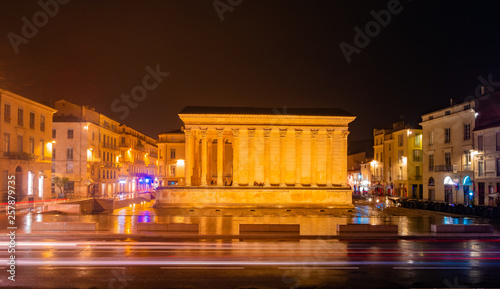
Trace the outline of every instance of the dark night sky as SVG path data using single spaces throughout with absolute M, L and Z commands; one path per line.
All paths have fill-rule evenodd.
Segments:
M 392 16 L 391 21 L 359 54 L 353 54 L 351 64 L 347 63 L 339 47 L 342 41 L 353 44 L 355 26 L 362 27 L 373 19 L 369 11 L 386 9 L 388 1 L 304 1 L 283 0 L 268 1 L 244 0 L 231 12 L 226 12 L 222 23 L 210 0 L 204 1 L 113 1 L 73 0 L 60 8 L 27 44 L 20 44 L 16 55 L 7 36 L 9 32 L 22 36 L 22 17 L 33 18 L 34 13 L 41 10 L 36 1 L 1 1 L 0 32 L 0 87 L 38 101 L 65 99 L 80 104 L 89 104 L 108 116 L 119 120 L 120 114 L 111 111 L 111 102 L 141 83 L 147 73 L 145 67 L 159 64 L 162 70 L 170 73 L 122 122 L 155 137 L 161 131 L 178 128 L 181 123 L 177 114 L 185 105 L 284 107 L 339 107 L 359 116 L 352 125 L 350 138 L 354 140 L 370 138 L 374 127 L 389 125 L 404 115 L 408 122 L 418 124 L 421 114 L 444 107 L 452 97 L 460 101 L 473 94 L 479 82 L 478 77 L 492 75 L 495 81 L 500 81 L 500 22 L 498 18 L 500 1 L 401 1 L 403 12 Z

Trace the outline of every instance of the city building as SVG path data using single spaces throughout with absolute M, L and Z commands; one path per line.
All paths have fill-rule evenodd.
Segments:
M 474 191 L 478 193 L 475 199 L 476 204 L 483 205 L 498 206 L 500 202 L 499 194 L 500 192 L 500 92 L 495 92 L 490 95 L 486 95 L 480 98 L 476 103 L 475 112 L 476 110 L 476 122 L 473 134 L 474 136 L 474 150 L 472 153 L 472 157 L 474 172 L 474 182 L 475 186 Z M 474 192 L 469 192 L 470 197 L 474 196 Z
M 159 186 L 163 186 L 184 185 L 185 167 L 185 135 L 184 130 L 181 129 L 160 133 L 157 141 L 159 156 Z
M 341 109 L 287 109 L 287 114 L 277 114 L 270 108 L 220 107 L 186 107 L 179 115 L 184 124 L 185 142 L 185 186 L 166 186 L 157 194 L 157 206 L 195 206 L 226 205 L 245 206 L 314 205 L 353 208 L 351 191 L 347 184 L 347 146 L 348 124 L 356 118 Z
M 119 148 L 120 152 L 119 159 L 120 166 L 118 178 L 119 188 L 119 192 L 123 192 L 128 193 L 153 189 L 159 185 L 159 172 L 158 167 L 159 163 L 158 156 L 158 148 L 155 139 L 137 131 L 123 124 L 119 126 L 120 137 Z
M 15 194 L 10 194 L 15 197 L 17 202 L 42 200 L 51 198 L 51 162 L 52 144 L 51 139 L 52 117 L 56 110 L 52 108 L 5 90 L 0 90 L 0 103 L 1 111 L 0 126 L 0 136 L 2 140 L 0 159 L 0 165 L 2 172 L 0 183 L 2 190 L 1 198 L 3 203 L 8 201 L 9 186 L 13 185 Z
M 419 199 L 423 199 L 422 172 L 422 130 L 417 128 L 411 128 L 411 126 L 402 122 L 397 122 L 392 125 L 392 127 L 383 129 L 374 129 L 374 160 L 370 163 L 373 174 L 372 177 L 372 186 L 377 192 L 392 195 Z
M 370 188 L 371 184 L 371 176 L 370 167 L 365 165 L 373 160 L 373 140 L 369 139 L 365 140 L 361 140 L 350 142 L 348 146 L 348 155 L 347 159 L 348 175 L 348 185 L 353 189 L 353 193 L 368 192 Z
M 472 204 L 472 200 L 477 199 L 473 192 L 473 181 L 474 179 L 472 161 L 473 139 L 473 131 L 475 127 L 475 102 L 471 101 L 455 104 L 450 100 L 450 106 L 433 112 L 422 115 L 422 122 L 420 123 L 423 129 L 424 140 L 423 145 L 424 156 L 423 163 L 424 189 L 424 199 L 427 200 L 445 202 L 455 204 Z
M 76 105 L 65 100 L 60 100 L 55 103 L 57 112 L 54 116 L 52 135 L 53 145 L 52 156 L 53 160 L 52 171 L 55 176 L 65 177 L 69 179 L 64 188 L 65 194 L 70 197 L 86 197 L 90 196 L 103 197 L 110 197 L 119 192 L 129 193 L 152 188 L 157 175 L 157 151 L 155 140 L 95 111 L 92 107 Z M 59 193 L 57 188 L 53 185 L 53 191 Z

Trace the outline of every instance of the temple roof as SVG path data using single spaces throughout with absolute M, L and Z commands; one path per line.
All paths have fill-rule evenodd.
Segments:
M 337 108 L 286 108 L 281 109 L 273 108 L 244 107 L 222 107 L 200 106 L 186 106 L 179 114 L 221 114 L 228 115 L 232 114 L 251 115 L 286 115 L 309 116 L 346 116 L 350 117 L 354 115 L 344 110 Z

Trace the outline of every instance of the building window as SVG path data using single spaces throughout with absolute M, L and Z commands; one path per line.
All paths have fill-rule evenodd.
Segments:
M 35 114 L 34 112 L 30 112 L 29 117 L 29 127 L 30 129 L 34 129 L 35 127 Z
M 415 141 L 414 145 L 417 147 L 420 147 L 421 143 L 421 134 L 416 134 L 415 137 Z
M 40 120 L 40 130 L 41 132 L 45 132 L 45 116 L 43 115 L 41 115 Z
M 451 141 L 451 128 L 446 128 L 445 131 L 445 143 L 450 143 Z
M 29 153 L 34 154 L 35 147 L 33 146 L 35 146 L 34 142 L 34 138 L 30 137 L 29 140 Z
M 66 173 L 73 173 L 73 163 L 68 163 L 70 162 L 66 163 Z
M 434 171 L 434 155 L 432 154 L 430 154 L 428 160 L 429 158 L 429 171 Z
M 5 152 L 9 153 L 10 151 L 10 134 L 8 133 L 4 133 L 4 146 L 3 144 L 4 152 Z
M 109 179 L 109 172 L 110 171 L 106 170 L 106 178 Z
M 67 132 L 67 139 L 73 139 L 73 129 L 68 129 Z
M 496 133 L 496 151 L 500 151 L 500 133 Z
M 422 151 L 420 150 L 413 150 L 413 161 L 415 162 L 419 162 L 423 161 L 421 159 Z
M 483 160 L 479 160 L 478 163 L 478 176 L 480 177 L 484 176 L 484 162 Z
M 56 131 L 54 128 L 52 131 L 52 139 L 56 139 Z
M 497 158 L 496 161 L 496 176 L 499 177 L 500 177 L 500 158 Z
M 391 144 L 389 142 L 388 146 L 388 150 L 391 151 Z
M 471 125 L 469 124 L 464 124 L 464 140 L 470 140 L 471 134 Z
M 399 135 L 398 136 L 398 146 L 401 146 L 399 147 L 403 146 L 403 135 L 401 134 Z
M 38 180 L 38 184 L 39 198 L 42 199 L 43 199 L 43 194 L 44 190 L 43 185 L 44 187 L 44 180 L 43 176 L 40 176 Z
M 415 169 L 415 176 L 418 178 L 422 177 L 421 176 L 420 170 L 420 166 L 416 166 Z
M 11 108 L 10 104 L 5 104 L 4 107 L 4 121 L 8 123 L 10 123 L 11 117 Z
M 56 150 L 54 147 L 52 150 L 52 159 L 55 160 L 56 158 Z
M 17 138 L 18 152 L 21 153 L 23 152 L 23 136 L 18 135 Z
M 468 104 L 464 106 L 464 111 L 467 110 L 468 110 L 472 107 L 470 106 L 472 105 Z
M 445 165 L 450 166 L 451 164 L 451 152 L 445 152 Z
M 176 165 L 171 165 L 170 168 L 170 176 L 171 176 L 175 177 L 176 175 Z
M 73 148 L 67 148 L 67 160 L 73 160 Z
M 51 172 L 54 173 L 56 172 L 55 167 L 55 163 L 52 163 Z
M 392 167 L 392 163 L 390 155 L 388 159 L 388 165 L 390 169 Z
M 176 153 L 175 149 L 171 149 L 170 152 L 170 157 L 171 159 L 175 159 L 176 157 Z
M 28 186 L 27 184 L 28 195 L 33 195 L 33 185 L 34 173 L 30 171 L 28 171 Z
M 95 139 L 95 132 L 92 132 L 92 141 L 96 140 Z
M 40 154 L 41 158 L 44 158 L 45 156 L 45 142 L 42 138 L 40 141 Z
M 398 162 L 402 163 L 400 162 L 402 162 L 403 154 L 403 150 L 399 150 L 398 153 Z
M 484 148 L 483 135 L 479 135 L 478 138 L 478 151 L 484 151 Z
M 435 132 L 431 131 L 429 133 L 429 146 L 432 146 L 434 143 L 434 133 Z
M 446 112 L 445 110 L 445 115 L 450 115 L 451 112 L 448 110 Z
M 18 126 L 23 126 L 23 109 L 19 108 L 18 111 Z

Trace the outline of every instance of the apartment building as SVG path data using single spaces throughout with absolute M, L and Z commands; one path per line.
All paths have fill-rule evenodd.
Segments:
M 119 160 L 121 166 L 118 179 L 120 192 L 132 193 L 156 188 L 159 184 L 159 172 L 158 168 L 159 162 L 158 157 L 158 148 L 155 139 L 144 134 L 127 126 L 122 124 L 119 129 L 120 133 L 120 138 L 119 147 L 120 151 Z
M 382 189 L 386 194 L 419 199 L 423 199 L 422 170 L 422 130 L 417 128 L 411 128 L 411 126 L 403 122 L 393 123 L 392 127 L 374 130 L 374 160 L 370 163 L 373 174 L 372 179 L 372 186 L 377 186 Z
M 158 146 L 159 154 L 159 172 L 161 176 L 160 183 L 161 186 L 184 185 L 185 169 L 185 134 L 181 129 L 165 132 L 159 134 Z
M 475 127 L 475 102 L 471 101 L 455 104 L 451 101 L 449 107 L 423 115 L 421 125 L 423 129 L 424 141 L 423 145 L 424 157 L 424 199 L 434 201 L 445 202 L 455 204 L 472 204 L 474 199 L 477 203 L 477 198 L 473 191 L 473 181 L 474 177 L 473 172 L 472 158 L 473 144 L 473 131 Z
M 493 94 L 483 97 L 477 102 L 476 113 L 476 123 L 473 134 L 474 136 L 474 149 L 472 153 L 472 159 L 474 171 L 475 186 L 474 191 L 477 192 L 477 204 L 482 205 L 490 205 L 497 206 L 500 202 L 499 194 L 500 192 L 500 92 L 494 92 Z
M 0 158 L 0 166 L 2 173 L 0 181 L 2 202 L 7 202 L 8 198 L 9 185 L 15 185 L 16 202 L 42 200 L 51 198 L 50 186 L 51 182 L 51 158 L 52 144 L 51 139 L 52 117 L 56 110 L 52 108 L 5 90 L 0 90 L 0 135 L 2 143 Z M 14 182 L 9 183 L 9 179 Z
M 53 160 L 52 171 L 55 176 L 68 177 L 69 181 L 65 186 L 65 193 L 71 197 L 86 197 L 90 196 L 103 197 L 111 197 L 119 192 L 131 193 L 152 188 L 157 176 L 157 147 L 153 139 L 96 111 L 91 107 L 74 104 L 64 100 L 59 100 L 54 104 L 58 111 L 54 117 L 54 123 L 52 132 L 53 142 Z

